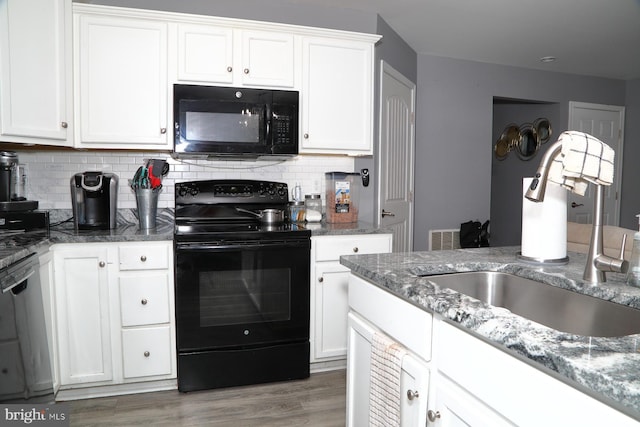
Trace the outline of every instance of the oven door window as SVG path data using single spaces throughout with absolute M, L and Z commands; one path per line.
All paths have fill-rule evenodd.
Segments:
M 270 245 L 261 244 L 232 248 L 206 249 L 176 249 L 176 290 L 178 345 L 180 351 L 238 345 L 248 345 L 308 338 L 309 318 L 309 250 L 306 242 L 306 247 L 292 246 L 285 244 Z
M 234 270 L 210 271 L 203 271 L 199 273 L 199 296 L 200 327 L 214 327 L 265 322 L 285 322 L 291 320 L 291 272 L 289 268 L 268 268 L 256 265 L 255 261 L 256 252 L 250 252 L 242 255 L 243 259 L 242 268 Z

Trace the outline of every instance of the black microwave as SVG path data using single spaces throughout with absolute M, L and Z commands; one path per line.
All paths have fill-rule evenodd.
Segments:
M 174 157 L 218 157 L 248 159 L 254 159 L 264 157 L 290 157 L 298 154 L 298 122 L 299 92 L 292 91 L 189 85 L 176 85 L 174 87 Z

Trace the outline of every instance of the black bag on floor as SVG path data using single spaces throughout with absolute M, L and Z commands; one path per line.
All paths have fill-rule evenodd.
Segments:
M 460 229 L 460 244 L 461 248 L 466 248 L 489 247 L 489 233 L 488 229 L 489 225 L 488 219 L 483 225 L 478 221 L 469 221 L 461 224 Z

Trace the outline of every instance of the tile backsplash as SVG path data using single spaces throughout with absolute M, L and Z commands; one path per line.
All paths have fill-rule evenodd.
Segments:
M 304 194 L 320 193 L 323 199 L 325 190 L 324 173 L 334 171 L 354 172 L 354 161 L 352 157 L 303 155 L 284 161 L 231 161 L 179 160 L 171 158 L 168 153 L 119 151 L 79 151 L 46 149 L 44 150 L 15 150 L 18 154 L 20 164 L 26 165 L 27 181 L 27 199 L 39 201 L 39 209 L 71 209 L 70 180 L 75 173 L 89 171 L 99 171 L 115 173 L 119 178 L 118 209 L 136 207 L 135 197 L 129 186 L 129 180 L 139 166 L 143 165 L 146 159 L 153 158 L 166 159 L 170 166 L 170 171 L 163 181 L 163 187 L 159 199 L 158 208 L 174 208 L 174 183 L 184 181 L 214 179 L 249 179 L 266 180 L 287 183 L 291 192 L 296 184 L 300 184 Z

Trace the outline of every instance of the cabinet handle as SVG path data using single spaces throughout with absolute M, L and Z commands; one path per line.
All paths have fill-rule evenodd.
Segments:
M 147 305 L 148 302 L 147 299 L 142 299 L 141 302 L 142 305 Z
M 323 277 L 319 277 L 318 280 L 318 282 L 322 283 L 324 281 Z
M 167 130 L 167 129 L 163 127 L 163 128 L 160 129 L 160 133 L 162 134 L 166 134 Z
M 226 70 L 228 71 L 226 72 L 230 72 L 229 73 L 233 71 L 233 68 L 230 66 L 228 66 Z
M 106 264 L 104 261 L 100 261 L 98 265 L 99 265 L 100 268 L 104 268 Z
M 64 129 L 68 128 L 68 123 L 63 121 L 62 123 L 61 121 L 61 127 Z
M 145 255 L 142 255 L 140 258 L 140 259 L 142 262 L 146 262 L 147 258 Z
M 353 250 L 354 253 L 358 253 L 359 252 L 359 248 L 358 247 L 354 247 Z
M 249 74 L 250 70 L 247 68 L 246 68 L 243 70 L 244 74 Z
M 145 351 L 144 354 L 145 357 L 149 357 L 150 356 L 150 352 L 149 351 Z
M 419 398 L 419 393 L 417 390 L 415 391 L 409 389 L 408 391 L 407 389 L 407 397 L 409 400 L 413 400 Z
M 306 132 L 303 136 L 304 139 L 309 139 L 309 134 L 307 133 Z
M 439 411 L 428 410 L 427 415 L 429 421 L 434 422 L 441 417 L 441 415 Z

